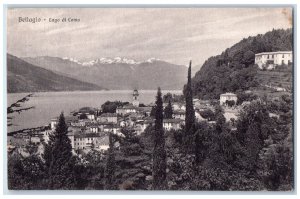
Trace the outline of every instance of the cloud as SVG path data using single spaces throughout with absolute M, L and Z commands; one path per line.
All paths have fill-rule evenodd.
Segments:
M 264 33 L 275 28 L 291 28 L 291 9 L 287 8 L 26 8 L 8 9 L 7 22 L 7 34 L 8 52 L 18 56 L 44 56 L 42 55 L 65 57 L 73 57 L 84 60 L 92 58 L 121 56 L 141 60 L 155 57 L 179 64 L 186 64 L 189 58 L 193 58 L 193 63 L 200 64 L 210 56 L 218 54 L 243 38 Z M 18 23 L 18 17 L 67 18 L 78 18 L 81 22 L 67 23 Z

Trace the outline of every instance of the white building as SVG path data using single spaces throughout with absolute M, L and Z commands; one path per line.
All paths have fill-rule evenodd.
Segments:
M 229 109 L 224 109 L 224 116 L 226 120 L 226 122 L 228 122 L 232 119 L 237 120 L 238 118 L 238 109 L 231 109 L 227 108 Z
M 58 119 L 57 118 L 53 118 L 52 120 L 51 118 L 51 122 L 50 125 L 52 130 L 56 130 L 55 129 L 58 123 Z
M 45 143 L 48 143 L 50 134 L 54 133 L 53 132 L 53 130 L 44 130 L 46 131 L 42 131 L 41 134 L 44 136 L 42 136 Z
M 185 120 L 185 111 L 180 109 L 179 110 L 175 110 L 173 113 L 173 118 L 178 119 Z
M 95 115 L 93 114 L 86 114 L 87 118 L 90 120 L 95 120 Z
M 220 105 L 225 105 L 226 103 L 226 101 L 234 101 L 236 105 L 237 99 L 237 95 L 233 93 L 223 93 L 225 94 L 221 94 L 220 97 Z
M 255 65 L 256 63 L 259 67 L 261 69 L 265 68 L 269 70 L 274 68 L 279 65 L 287 65 L 293 62 L 293 55 L 292 51 L 280 51 L 276 52 L 264 52 L 256 54 L 255 55 Z
M 173 129 L 175 130 L 180 129 L 180 125 L 184 122 L 180 119 L 164 119 L 163 122 L 163 127 L 165 130 L 169 130 Z
M 138 108 L 132 105 L 125 105 L 127 106 L 120 107 L 119 106 L 116 110 L 117 115 L 121 115 L 122 116 L 128 113 L 136 113 L 137 111 L 136 109 Z
M 116 125 L 117 121 L 117 118 L 118 120 L 117 114 L 113 113 L 104 113 L 98 117 L 97 120 L 97 121 L 102 122 L 108 122 L 115 123 Z

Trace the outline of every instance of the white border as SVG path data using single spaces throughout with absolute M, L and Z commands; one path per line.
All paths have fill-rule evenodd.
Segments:
M 1 8 L 1 16 L 3 16 L 3 4 L 48 4 L 46 5 L 55 4 L 100 4 L 98 3 L 111 5 L 116 4 L 129 5 L 140 4 L 152 4 L 173 5 L 179 4 L 183 5 L 186 4 L 190 5 L 195 4 L 209 4 L 210 7 L 223 5 L 230 6 L 235 6 L 232 4 L 246 5 L 269 5 L 271 6 L 275 4 L 293 4 L 297 5 L 297 0 L 261 0 L 243 1 L 243 2 L 236 0 L 225 1 L 219 0 L 207 0 L 203 1 L 191 0 L 145 0 L 144 1 L 132 0 L 123 1 L 119 0 L 105 0 L 101 1 L 91 0 L 78 1 L 70 0 L 48 0 L 43 2 L 36 0 L 27 0 L 26 2 L 21 0 L 3 0 Z M 161 192 L 161 195 L 138 195 L 144 192 L 140 192 L 133 195 L 127 195 L 123 196 L 119 195 L 88 195 L 89 198 L 114 198 L 118 197 L 127 198 L 138 198 L 142 197 L 145 199 L 156 197 L 154 198 L 179 198 L 183 197 L 196 198 L 210 198 L 221 197 L 225 199 L 234 198 L 240 198 L 241 195 L 235 193 L 235 195 L 228 195 L 228 192 L 220 195 L 216 195 L 212 192 L 213 195 L 191 195 L 185 196 L 183 192 L 178 192 L 178 195 L 166 195 L 165 196 L 166 192 Z M 244 195 L 248 193 L 246 193 L 241 191 L 242 197 L 249 198 L 257 197 L 270 198 L 296 198 L 298 195 L 282 195 L 282 192 L 274 195 L 274 193 L 271 195 L 253 195 L 249 192 L 250 195 Z M 61 193 L 64 194 L 59 196 L 57 195 L 43 195 L 42 198 L 54 198 L 52 197 L 61 198 L 71 197 L 74 198 L 81 198 L 85 196 L 79 193 L 71 196 L 64 195 L 67 193 Z M 3 162 L 3 158 L 1 154 L 3 154 L 4 147 L 0 147 L 0 152 L 1 160 L 0 165 L 1 171 L 0 178 L 1 176 L 0 185 L 1 192 L 3 195 Z M 29 198 L 40 198 L 40 195 L 4 195 L 3 198 L 20 198 L 24 199 Z M 0 101 L 2 107 L 6 101 L 3 97 L 3 91 L 5 91 L 3 81 L 0 81 L 0 86 L 2 89 Z M 3 63 L 3 50 L 6 49 L 3 38 L 3 33 L 1 30 L 1 44 L 3 47 L 1 50 L 1 63 Z M 0 114 L 0 119 L 1 129 L 3 129 L 4 115 L 2 110 Z M 300 87 L 297 82 L 295 93 L 295 100 Z M 298 27 L 299 21 L 299 11 L 297 11 L 297 22 L 296 27 Z M 295 101 L 295 114 L 298 113 L 298 108 Z M 295 70 L 295 78 L 299 77 L 298 76 L 299 70 Z M 0 138 L 0 143 L 3 143 L 3 138 L 4 132 L 1 131 L 3 135 Z M 1 27 L 4 27 L 3 18 L 1 18 Z M 299 118 L 295 115 L 295 123 L 296 125 Z M 3 76 L 3 67 L 0 71 L 2 78 Z M 295 128 L 294 130 L 297 135 L 297 127 L 295 124 Z M 297 171 L 299 171 L 299 164 L 296 164 L 297 168 Z M 299 154 L 299 147 L 297 147 L 297 154 Z M 294 57 L 299 57 L 299 51 L 297 51 L 297 56 Z M 299 34 L 299 30 L 297 30 L 297 39 Z M 299 190 L 298 182 L 296 190 Z M 3 111 L 7 108 L 1 107 Z M 300 136 L 297 136 L 297 143 Z M 298 46 L 298 40 L 296 46 L 294 47 Z M 294 159 L 297 160 L 297 157 Z

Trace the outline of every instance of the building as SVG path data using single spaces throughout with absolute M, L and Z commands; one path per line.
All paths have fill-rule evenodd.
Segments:
M 178 119 L 185 120 L 185 110 L 182 110 L 181 109 L 173 111 L 173 118 Z
M 108 122 L 112 123 L 117 124 L 118 120 L 117 122 L 118 118 L 116 113 L 104 113 L 100 115 L 97 119 L 97 121 L 102 122 Z
M 41 132 L 43 139 L 44 142 L 47 143 L 48 143 L 50 134 L 54 133 L 53 132 L 53 130 L 46 130 Z
M 255 55 L 255 64 L 257 64 L 260 69 L 265 69 L 263 68 L 270 70 L 275 68 L 276 66 L 281 65 L 287 65 L 292 63 L 293 61 L 293 55 L 292 51 L 280 51 L 276 52 L 264 52 L 256 54 Z
M 41 143 L 41 139 L 39 135 L 34 135 L 30 137 L 30 143 L 37 145 Z
M 163 122 L 163 127 L 165 130 L 169 130 L 173 129 L 175 130 L 180 129 L 180 125 L 184 122 L 180 119 L 164 119 Z
M 75 151 L 80 149 L 84 150 L 85 149 L 90 149 L 92 146 L 93 141 L 100 137 L 100 135 L 95 133 L 83 133 L 81 134 L 75 134 L 74 136 L 73 143 L 72 143 L 72 139 L 69 140 L 71 140 L 72 146 L 75 150 Z M 74 142 L 74 146 L 73 144 Z
M 106 125 L 103 129 L 104 132 L 109 132 L 114 134 L 118 134 L 119 135 L 121 131 L 121 130 L 120 126 L 113 124 L 115 125 Z
M 86 114 L 87 118 L 90 120 L 95 120 L 95 115 L 93 114 Z
M 186 108 L 186 107 L 184 103 L 182 103 L 176 102 L 172 104 L 172 107 L 174 111 L 177 110 L 184 110 L 185 112 Z
M 223 93 L 225 94 L 221 94 L 220 97 L 220 105 L 226 105 L 226 101 L 234 101 L 236 105 L 237 99 L 237 95 L 233 93 Z
M 50 125 L 52 130 L 56 130 L 55 129 L 58 123 L 58 119 L 56 118 L 52 118 L 54 119 L 51 119 Z
M 65 120 L 65 123 L 69 126 L 70 126 L 75 123 L 77 123 L 79 119 L 78 118 L 77 116 L 64 116 Z M 56 130 L 55 129 L 58 123 L 59 119 L 60 118 L 53 118 L 52 120 L 51 118 L 50 126 L 52 130 Z
M 133 106 L 138 107 L 139 107 L 139 101 L 138 97 L 139 95 L 138 90 L 135 89 L 133 92 L 133 103 L 132 101 Z
M 124 116 L 125 114 L 132 113 L 136 113 L 137 111 L 136 109 L 138 108 L 132 105 L 126 105 L 122 107 L 118 107 L 116 110 L 116 114 L 119 115 Z
M 146 107 L 138 107 L 136 110 L 140 113 L 146 117 L 150 116 L 152 109 L 152 107 L 148 106 Z
M 232 119 L 237 120 L 238 118 L 238 111 L 240 110 L 236 109 L 225 108 L 224 110 L 224 114 L 223 114 L 226 120 L 226 122 L 228 122 L 232 120 Z
M 98 126 L 94 125 L 93 125 L 89 127 L 89 130 L 93 133 L 98 133 L 99 131 L 99 130 Z

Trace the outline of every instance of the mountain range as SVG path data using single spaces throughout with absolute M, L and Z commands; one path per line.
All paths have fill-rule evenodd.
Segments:
M 31 64 L 54 72 L 61 75 L 76 79 L 110 89 L 116 90 L 131 89 L 157 89 L 159 86 L 163 89 L 182 89 L 187 77 L 187 67 L 182 65 L 177 65 L 169 63 L 165 61 L 154 58 L 151 58 L 145 61 L 138 61 L 131 59 L 118 57 L 114 58 L 101 58 L 85 62 L 78 61 L 77 59 L 64 57 L 65 58 L 45 56 L 41 56 L 37 57 L 26 57 L 21 59 Z
M 103 87 L 93 84 L 84 82 L 79 80 L 55 73 L 54 72 L 31 64 L 13 55 L 7 54 L 7 93 L 28 92 L 56 91 L 63 91 L 86 90 L 102 90 Z

